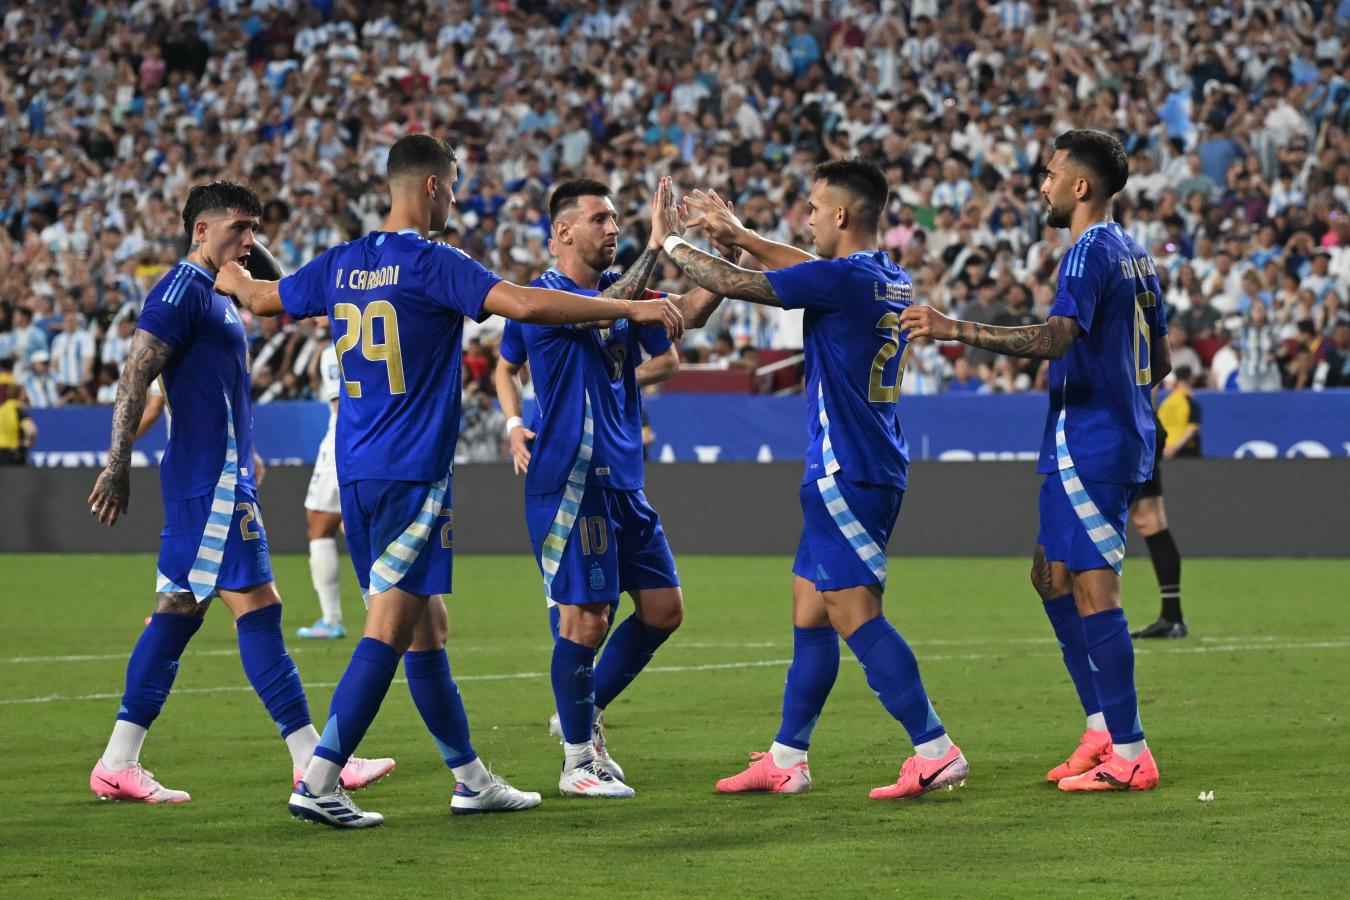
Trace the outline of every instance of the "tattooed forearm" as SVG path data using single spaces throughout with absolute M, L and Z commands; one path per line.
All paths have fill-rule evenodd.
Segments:
M 599 295 L 604 298 L 636 300 L 641 299 L 660 259 L 661 250 L 648 247 L 628 269 L 622 277 Z
M 125 471 L 129 465 L 132 444 L 144 410 L 149 385 L 161 373 L 173 349 L 164 341 L 139 328 L 135 333 L 119 384 L 115 402 L 108 468 L 117 471 Z
M 780 299 L 763 272 L 745 269 L 727 261 L 699 250 L 685 242 L 674 248 L 672 258 L 683 271 L 700 286 L 711 293 L 776 306 L 782 305 Z
M 1068 328 L 1058 327 L 1053 323 L 1014 327 L 994 326 L 961 320 L 957 322 L 957 340 L 972 346 L 1009 356 L 1039 359 L 1059 359 L 1065 354 L 1073 337 Z

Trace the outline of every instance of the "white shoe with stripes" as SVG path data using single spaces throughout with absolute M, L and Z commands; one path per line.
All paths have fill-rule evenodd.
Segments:
M 559 783 L 559 790 L 565 796 L 574 796 L 613 799 L 634 797 L 634 790 L 612 775 L 609 770 L 601 766 L 592 758 L 571 769 L 566 769 L 562 772 Z
M 291 815 L 296 818 L 337 828 L 366 828 L 384 824 L 384 817 L 378 813 L 363 811 L 346 793 L 341 786 L 336 787 L 333 793 L 315 796 L 302 780 L 291 795 L 288 805 Z
M 604 730 L 604 711 L 598 711 L 593 723 L 592 742 L 595 754 L 595 761 L 598 766 L 605 769 L 616 779 L 622 783 L 626 780 L 624 771 L 614 759 L 608 753 Z M 558 738 L 560 742 L 564 741 L 559 715 L 555 712 L 550 716 L 549 725 L 549 733 Z

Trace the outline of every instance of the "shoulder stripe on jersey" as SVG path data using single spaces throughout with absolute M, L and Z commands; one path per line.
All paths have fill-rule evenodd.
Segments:
M 183 278 L 186 270 L 180 266 L 176 268 L 168 287 L 159 297 L 162 301 L 171 305 L 176 305 L 178 297 L 183 287 L 187 283 L 187 279 Z

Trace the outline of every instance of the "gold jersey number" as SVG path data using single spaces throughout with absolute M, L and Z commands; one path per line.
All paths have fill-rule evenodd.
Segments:
M 406 386 L 400 346 L 397 314 L 393 305 L 384 299 L 369 302 L 364 310 L 352 303 L 337 303 L 333 310 L 333 319 L 346 322 L 347 328 L 334 344 L 347 395 L 359 399 L 362 395 L 362 386 L 359 381 L 347 379 L 343 356 L 359 345 L 363 356 L 371 362 L 383 362 L 386 366 L 388 390 L 391 395 L 406 393 Z

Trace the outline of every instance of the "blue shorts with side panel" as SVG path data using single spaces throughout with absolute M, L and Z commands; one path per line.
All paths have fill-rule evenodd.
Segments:
M 363 591 L 373 595 L 395 588 L 420 596 L 452 593 L 453 531 L 452 482 L 448 476 L 434 483 L 382 480 L 360 480 L 341 486 L 342 515 L 350 555 Z
M 537 561 L 544 578 L 546 599 L 553 603 L 572 605 L 586 603 L 617 602 L 621 592 L 680 586 L 674 560 L 659 517 L 641 491 L 616 490 L 592 485 L 586 487 L 577 504 L 567 498 L 567 490 L 526 496 L 527 525 Z
M 850 482 L 835 474 L 801 486 L 800 497 L 803 514 L 803 527 L 792 573 L 813 583 L 819 592 L 876 584 L 884 590 L 887 570 L 886 548 L 900 511 L 904 490 L 888 486 Z
M 157 565 L 157 592 L 192 592 L 200 602 L 215 596 L 218 590 L 240 591 L 273 581 L 268 542 L 255 492 L 250 487 L 239 486 L 186 500 L 165 502 L 165 520 Z
M 1044 548 L 1046 562 L 1063 562 L 1071 572 L 1114 567 L 1118 572 L 1123 565 L 1125 525 L 1130 507 L 1143 485 L 1087 481 L 1072 473 L 1066 479 L 1061 471 L 1044 476 L 1039 496 L 1039 532 L 1036 541 Z

